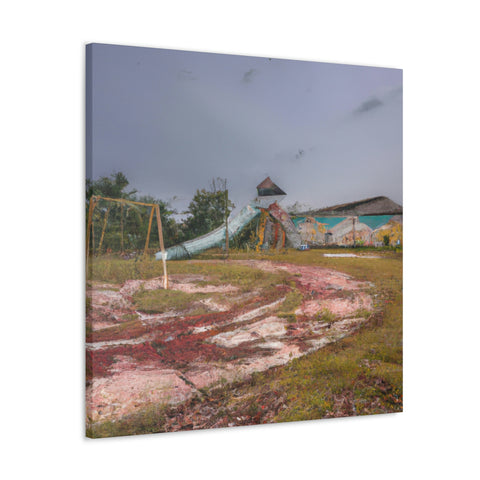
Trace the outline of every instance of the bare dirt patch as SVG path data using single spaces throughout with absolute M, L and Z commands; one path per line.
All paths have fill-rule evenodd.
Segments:
M 358 311 L 369 312 L 373 311 L 373 302 L 368 292 L 372 284 L 360 282 L 347 275 L 321 267 L 262 261 L 233 261 L 231 265 L 242 265 L 270 273 L 286 272 L 290 282 L 259 288 L 253 283 L 249 293 L 242 289 L 243 301 L 238 302 L 239 288 L 232 285 L 208 285 L 208 276 L 172 276 L 170 286 L 172 290 L 203 295 L 201 301 L 207 312 L 199 314 L 190 314 L 183 311 L 171 311 L 159 314 L 143 312 L 135 308 L 132 299 L 137 292 L 163 289 L 162 277 L 146 280 L 129 280 L 116 288 L 107 284 L 93 284 L 87 293 L 93 298 L 87 318 L 94 330 L 87 339 L 87 415 L 91 423 L 118 419 L 141 410 L 148 405 L 161 402 L 171 404 L 183 402 L 205 388 L 246 378 L 253 373 L 281 365 L 353 333 L 367 319 L 368 315 L 357 316 Z M 287 294 L 294 290 L 301 293 L 301 305 L 288 315 L 279 314 Z M 318 314 L 325 310 L 331 312 L 334 317 L 330 322 L 321 322 Z

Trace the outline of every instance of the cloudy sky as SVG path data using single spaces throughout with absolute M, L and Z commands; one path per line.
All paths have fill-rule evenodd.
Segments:
M 288 195 L 282 204 L 289 205 L 296 201 L 318 208 L 384 194 L 402 205 L 402 70 L 289 60 L 95 44 L 90 46 L 91 84 L 92 113 L 91 162 L 87 159 L 87 176 L 95 179 L 121 170 L 139 192 L 167 200 L 180 211 L 186 208 L 196 189 L 208 187 L 213 177 L 227 178 L 231 198 L 239 208 L 256 196 L 255 188 L 268 174 Z

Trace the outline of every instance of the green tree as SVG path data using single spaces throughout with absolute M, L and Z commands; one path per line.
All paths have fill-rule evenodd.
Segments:
M 149 195 L 146 195 L 138 197 L 138 201 L 146 203 L 157 204 L 159 205 L 163 236 L 165 247 L 167 248 L 180 242 L 180 235 L 179 226 L 173 217 L 173 215 L 177 213 L 175 209 L 173 209 L 169 203 L 155 198 Z M 158 231 L 153 229 L 158 227 L 152 225 L 152 232 L 150 238 L 150 246 L 156 246 L 160 247 L 157 232 Z M 145 222 L 144 231 L 145 239 L 148 228 L 148 222 Z M 156 218 L 155 216 L 154 222 L 156 222 Z
M 124 174 L 120 172 L 117 172 L 112 174 L 108 177 L 101 177 L 97 180 L 87 179 L 86 186 L 86 197 L 88 202 L 92 195 L 97 195 L 112 198 L 118 198 L 131 199 L 136 194 L 136 190 L 132 190 L 126 193 L 125 189 L 130 183 Z
M 99 200 L 94 212 L 93 223 L 92 247 L 97 253 L 106 216 L 107 222 L 101 248 L 102 252 L 108 251 L 117 252 L 128 250 L 142 250 L 145 245 L 148 229 L 149 219 L 151 208 L 133 204 L 120 204 L 103 200 Z M 116 172 L 107 177 L 101 177 L 97 180 L 87 180 L 86 187 L 86 200 L 87 216 L 90 199 L 93 195 L 111 198 L 118 198 L 146 203 L 159 204 L 164 241 L 166 248 L 178 242 L 178 226 L 172 216 L 175 212 L 168 203 L 150 196 L 138 196 L 135 189 L 127 190 L 129 182 L 126 176 L 120 172 Z M 158 231 L 154 220 L 150 236 L 149 248 L 159 248 Z
M 189 205 L 187 212 L 190 216 L 185 220 L 182 227 L 183 233 L 183 241 L 197 237 L 207 233 L 222 225 L 225 221 L 226 215 L 227 217 L 235 206 L 229 199 L 227 202 L 226 187 L 226 181 L 219 178 L 212 180 L 209 190 L 205 189 L 197 190 L 192 200 Z

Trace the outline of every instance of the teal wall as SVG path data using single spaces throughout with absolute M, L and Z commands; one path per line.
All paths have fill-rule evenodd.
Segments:
M 387 223 L 392 217 L 392 215 L 373 215 L 371 216 L 359 216 L 358 221 L 365 224 L 373 230 L 374 230 Z M 316 221 L 320 223 L 325 224 L 326 229 L 329 230 L 348 217 L 314 217 Z M 292 217 L 293 222 L 297 228 L 301 224 L 305 222 L 306 217 Z
M 326 229 L 328 230 L 332 228 L 339 223 L 345 219 L 347 217 L 314 217 L 316 221 L 321 223 L 326 224 Z M 292 218 L 293 222 L 298 229 L 299 224 L 304 223 L 307 217 L 294 217 L 296 218 Z
M 392 217 L 392 215 L 376 215 L 374 216 L 360 216 L 358 217 L 359 221 L 360 222 L 365 224 L 371 228 L 373 230 L 374 230 L 384 225 L 389 222 Z

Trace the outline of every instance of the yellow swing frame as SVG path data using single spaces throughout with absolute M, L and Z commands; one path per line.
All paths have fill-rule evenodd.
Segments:
M 122 199 L 113 198 L 98 196 L 93 196 L 90 198 L 86 236 L 86 259 L 87 273 L 88 271 L 88 261 L 90 245 L 90 233 L 93 227 L 93 213 L 96 206 L 100 200 L 108 201 L 122 204 L 122 206 L 128 204 L 145 206 L 151 208 L 149 219 L 148 229 L 146 241 L 144 249 L 144 255 L 147 254 L 151 229 L 154 213 L 156 214 L 158 230 L 159 241 L 162 254 L 163 269 L 164 275 L 164 288 L 168 289 L 168 278 L 166 262 L 166 254 L 164 245 L 163 234 L 159 205 Z M 99 252 L 102 245 L 110 207 L 108 207 L 105 217 L 99 247 Z

